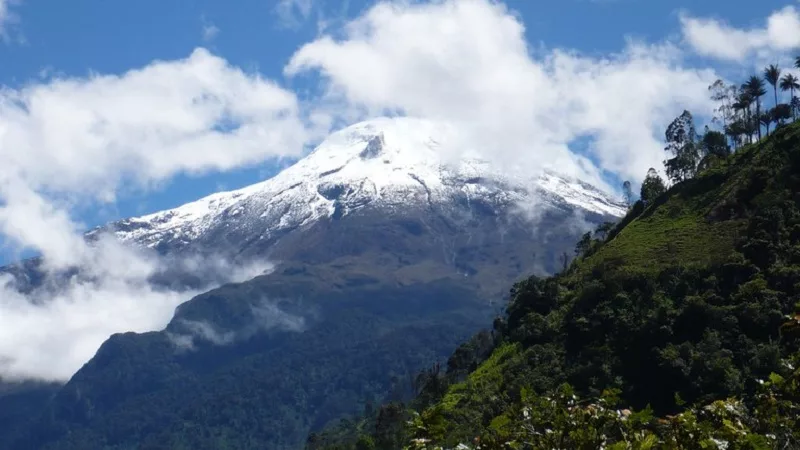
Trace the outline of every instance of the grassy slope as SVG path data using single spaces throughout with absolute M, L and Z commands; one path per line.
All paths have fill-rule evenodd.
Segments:
M 675 265 L 691 266 L 695 265 L 704 266 L 719 264 L 727 260 L 736 253 L 735 244 L 747 223 L 741 200 L 757 200 L 748 206 L 753 209 L 763 206 L 763 199 L 771 197 L 769 190 L 761 193 L 762 199 L 743 199 L 738 196 L 757 172 L 783 163 L 788 149 L 795 148 L 800 140 L 800 126 L 794 124 L 780 130 L 778 134 L 757 145 L 750 145 L 740 150 L 719 165 L 702 173 L 696 178 L 672 187 L 668 192 L 640 215 L 634 218 L 623 227 L 614 238 L 604 244 L 597 252 L 580 263 L 578 269 L 578 274 L 586 274 L 599 265 L 609 261 L 620 261 L 626 270 L 654 272 Z
M 628 276 L 654 276 L 677 267 L 705 269 L 743 258 L 737 246 L 742 236 L 747 233 L 748 220 L 753 213 L 791 198 L 785 198 L 798 177 L 791 164 L 796 165 L 800 152 L 800 125 L 793 125 L 783 129 L 760 145 L 749 146 L 741 150 L 720 165 L 701 174 L 697 178 L 675 186 L 635 218 L 633 212 L 592 255 L 576 262 L 560 280 L 561 286 L 580 290 L 580 285 L 598 277 L 598 273 L 624 273 Z M 473 431 L 488 426 L 498 426 L 505 422 L 504 411 L 520 385 L 536 385 L 536 377 L 544 377 L 541 368 L 550 364 L 546 357 L 559 358 L 558 344 L 547 350 L 548 344 L 523 345 L 517 342 L 501 344 L 494 353 L 463 381 L 451 385 L 441 401 L 426 410 L 442 412 L 447 421 L 443 433 L 451 443 L 470 441 Z M 554 366 L 550 377 L 559 377 L 558 368 Z M 549 320 L 564 320 L 551 314 Z

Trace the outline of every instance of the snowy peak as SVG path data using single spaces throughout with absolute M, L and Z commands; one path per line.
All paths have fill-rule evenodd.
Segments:
M 416 119 L 396 119 L 382 118 L 353 125 L 333 134 L 305 158 L 283 172 L 270 181 L 283 181 L 289 184 L 313 180 L 335 181 L 350 184 L 368 179 L 379 190 L 386 186 L 416 185 L 420 182 L 409 176 L 410 172 L 418 178 L 434 183 L 441 179 L 442 165 L 437 149 L 437 142 L 431 137 L 441 133 L 433 123 Z
M 416 206 L 447 205 L 460 198 L 483 200 L 497 205 L 528 201 L 544 208 L 575 208 L 598 215 L 619 217 L 625 214 L 625 207 L 603 192 L 585 183 L 547 172 L 538 177 L 528 178 L 509 176 L 481 159 L 463 159 L 453 162 L 444 162 L 439 141 L 447 138 L 449 130 L 426 120 L 406 118 L 380 118 L 352 125 L 332 134 L 311 153 L 271 179 L 234 191 L 217 193 L 174 209 L 114 223 L 111 227 L 120 239 L 152 247 L 168 242 L 188 243 L 206 236 L 236 233 L 242 236 L 256 234 L 258 239 L 271 239 L 283 232 L 326 218 L 339 218 L 368 206 L 392 213 Z

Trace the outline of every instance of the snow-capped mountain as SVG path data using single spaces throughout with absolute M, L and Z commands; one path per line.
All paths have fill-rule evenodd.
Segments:
M 213 415 L 229 406 L 231 395 L 242 400 L 242 411 L 262 425 L 259 432 L 277 448 L 301 448 L 310 430 L 363 409 L 362 399 L 383 396 L 399 385 L 391 380 L 399 374 L 413 374 L 438 358 L 446 358 L 464 338 L 490 326 L 508 296 L 510 285 L 532 274 L 550 274 L 564 269 L 577 240 L 588 228 L 622 215 L 626 209 L 603 192 L 579 181 L 548 172 L 536 177 L 512 176 L 484 160 L 445 158 L 451 148 L 435 124 L 415 119 L 378 119 L 354 125 L 331 135 L 309 155 L 271 179 L 236 191 L 218 193 L 168 211 L 120 221 L 89 233 L 90 240 L 104 230 L 133 245 L 148 247 L 165 256 L 158 273 L 149 279 L 154 287 L 178 290 L 201 287 L 228 279 L 224 272 L 243 263 L 269 261 L 274 269 L 239 283 L 227 284 L 181 303 L 164 331 L 114 334 L 66 385 L 55 393 L 34 391 L 41 399 L 29 435 L 34 442 L 52 441 L 54 448 L 73 448 L 87 442 L 110 442 L 129 447 L 162 445 L 160 438 L 193 423 L 199 403 L 216 424 L 231 422 Z M 40 260 L 33 260 L 11 271 L 22 290 L 70 283 L 72 273 L 52 275 L 40 269 Z M 149 430 L 152 445 L 137 431 L 121 435 L 116 422 L 104 422 L 105 417 L 134 417 L 136 430 Z M 36 444 L 14 448 L 40 448 Z
M 624 215 L 626 207 L 608 195 L 586 183 L 547 172 L 535 178 L 509 176 L 485 161 L 473 159 L 450 163 L 443 160 L 437 139 L 442 133 L 432 122 L 408 118 L 381 118 L 355 124 L 333 134 L 307 156 L 271 179 L 234 191 L 217 193 L 177 208 L 117 222 L 108 227 L 122 241 L 154 248 L 167 245 L 172 250 L 198 241 L 223 240 L 272 241 L 286 232 L 326 219 L 337 219 L 366 208 L 379 209 L 386 215 L 416 207 L 444 207 L 455 202 L 480 202 L 492 209 L 517 204 L 530 204 L 541 210 L 557 208 L 573 209 L 600 216 L 617 217 Z

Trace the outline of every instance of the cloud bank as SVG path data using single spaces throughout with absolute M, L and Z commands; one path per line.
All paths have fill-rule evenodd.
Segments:
M 477 151 L 509 168 L 521 167 L 528 172 L 548 167 L 603 184 L 598 172 L 604 170 L 635 179 L 663 160 L 663 127 L 684 109 L 711 110 L 706 87 L 717 77 L 713 71 L 681 67 L 681 52 L 669 43 L 653 45 L 631 41 L 621 53 L 604 57 L 593 57 L 562 49 L 531 49 L 525 39 L 523 22 L 502 4 L 483 0 L 463 0 L 426 3 L 381 3 L 346 25 L 341 38 L 326 34 L 298 49 L 284 70 L 288 76 L 317 75 L 324 85 L 321 103 L 327 102 L 329 111 L 349 111 L 352 116 L 369 116 L 393 112 L 439 120 L 457 128 L 460 140 L 450 147 L 457 158 L 465 151 Z M 587 150 L 579 155 L 572 147 L 588 142 Z
M 92 357 L 101 344 L 113 333 L 128 331 L 143 332 L 161 329 L 171 320 L 175 308 L 181 303 L 224 282 L 241 282 L 267 272 L 271 268 L 268 264 L 252 263 L 244 265 L 233 265 L 211 258 L 211 267 L 198 267 L 197 261 L 187 260 L 185 268 L 190 274 L 194 270 L 213 270 L 225 277 L 191 288 L 181 288 L 173 285 L 165 286 L 152 282 L 151 278 L 167 270 L 177 271 L 173 260 L 168 267 L 154 255 L 124 247 L 110 237 L 105 237 L 88 250 L 94 260 L 73 267 L 80 270 L 64 272 L 51 272 L 45 283 L 23 294 L 17 288 L 14 278 L 8 274 L 0 275 L 0 380 L 7 381 L 31 379 L 47 381 L 65 381 Z

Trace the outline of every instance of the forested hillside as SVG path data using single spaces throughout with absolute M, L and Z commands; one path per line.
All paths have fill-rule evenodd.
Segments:
M 667 172 L 674 182 L 668 190 L 653 170 L 643 184 L 641 198 L 615 228 L 585 235 L 575 248 L 580 257 L 558 275 L 547 278 L 530 277 L 514 286 L 506 313 L 495 320 L 493 330 L 479 335 L 460 347 L 446 363 L 419 374 L 422 387 L 411 404 L 390 404 L 367 411 L 365 416 L 308 438 L 309 449 L 479 448 L 483 449 L 620 448 L 800 448 L 800 166 L 800 124 L 780 124 L 770 136 L 750 145 L 745 139 L 733 139 L 736 152 L 730 152 L 724 135 L 710 130 L 696 140 L 690 114 L 684 114 L 666 132 L 674 158 L 667 161 Z

